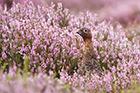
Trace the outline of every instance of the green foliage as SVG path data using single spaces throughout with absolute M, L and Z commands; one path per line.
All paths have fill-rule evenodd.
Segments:
M 68 25 L 69 20 L 68 19 L 67 20 L 65 16 L 63 19 L 62 17 L 59 23 L 60 27 L 67 27 Z
M 3 72 L 8 72 L 9 67 L 8 64 L 9 63 L 4 63 L 4 62 L 0 60 L 0 67 Z
M 29 72 L 30 64 L 30 58 L 27 56 L 25 56 L 24 59 L 24 73 L 25 73 Z

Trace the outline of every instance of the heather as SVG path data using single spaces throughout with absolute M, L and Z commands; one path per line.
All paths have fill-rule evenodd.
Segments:
M 55 5 L 52 3 L 49 7 L 41 6 L 35 6 L 32 2 L 28 2 L 25 4 L 13 4 L 12 8 L 7 10 L 6 8 L 4 9 L 0 8 L 0 61 L 1 79 L 0 79 L 2 91 L 6 91 L 10 93 L 10 89 L 16 93 L 19 91 L 26 90 L 23 92 L 32 93 L 38 92 L 45 93 L 54 93 L 57 91 L 61 93 L 65 92 L 72 93 L 107 92 L 119 92 L 124 91 L 130 88 L 134 85 L 139 85 L 140 79 L 140 51 L 139 40 L 134 36 L 128 36 L 124 28 L 118 23 L 112 24 L 111 22 L 98 20 L 98 15 L 91 12 L 83 12 L 75 14 L 69 10 L 65 8 L 59 3 Z M 82 52 L 83 40 L 76 32 L 83 27 L 91 30 L 93 37 L 92 39 L 95 52 L 94 53 L 96 57 L 96 61 L 99 62 L 103 70 L 101 77 L 96 74 L 90 74 L 82 75 L 78 74 L 78 65 L 82 59 Z

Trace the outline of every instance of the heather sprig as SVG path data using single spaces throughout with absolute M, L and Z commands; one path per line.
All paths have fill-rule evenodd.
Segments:
M 47 73 L 51 70 L 53 70 L 58 75 L 62 68 L 71 70 L 70 73 L 73 73 L 72 69 L 73 70 L 74 70 L 79 59 L 78 58 L 80 52 L 76 44 L 77 40 L 75 36 L 72 32 L 73 31 L 67 31 L 72 29 L 70 28 L 66 29 L 59 26 L 61 20 L 65 21 L 65 18 L 59 19 L 59 21 L 58 22 L 58 17 L 69 15 L 68 10 L 64 10 L 64 11 L 60 8 L 63 7 L 59 4 L 58 3 L 58 8 L 56 10 L 53 6 L 47 8 L 38 6 L 39 7 L 35 7 L 32 3 L 33 2 L 28 2 L 27 4 L 23 5 L 17 4 L 13 6 L 10 10 L 6 11 L 2 11 L 1 16 L 1 59 L 2 63 L 8 63 L 7 68 L 8 66 L 7 70 L 11 66 L 15 64 L 16 65 L 21 69 L 23 69 L 24 59 L 22 59 L 26 56 L 28 56 L 30 60 L 30 71 L 34 73 L 39 72 L 39 69 L 40 70 Z
M 31 2 L 28 1 L 26 4 L 15 4 L 8 10 L 4 9 L 0 9 L 0 67 L 3 75 L 1 80 L 6 79 L 8 76 L 2 72 L 6 72 L 14 77 L 15 75 L 19 74 L 24 76 L 24 74 L 30 73 L 29 77 L 26 77 L 29 82 L 38 82 L 35 85 L 41 84 L 43 85 L 36 86 L 44 92 L 47 86 L 48 90 L 54 88 L 57 90 L 58 87 L 51 87 L 55 85 L 55 81 L 49 79 L 47 80 L 40 78 L 36 81 L 35 76 L 44 77 L 48 77 L 52 71 L 52 76 L 61 78 L 59 79 L 65 83 L 65 88 L 69 91 L 73 90 L 77 88 L 80 92 L 84 91 L 97 92 L 121 92 L 121 90 L 129 88 L 133 83 L 133 81 L 140 82 L 140 45 L 132 39 L 131 41 L 126 34 L 123 27 L 119 24 L 113 24 L 109 22 L 103 21 L 98 21 L 98 15 L 90 12 L 83 12 L 78 14 L 74 14 L 60 4 L 56 5 L 52 3 L 50 7 L 36 6 Z M 82 61 L 83 54 L 82 53 L 83 42 L 82 38 L 75 33 L 83 27 L 91 30 L 93 35 L 92 41 L 94 50 L 95 58 L 102 68 L 104 70 L 102 76 L 98 76 L 97 74 L 91 74 L 81 75 L 77 72 L 78 68 L 78 64 Z M 16 82 L 19 87 L 15 84 L 13 89 L 24 89 L 23 81 L 18 80 L 14 82 Z M 29 89 L 34 89 L 34 84 L 30 86 L 31 83 L 27 83 L 29 91 L 34 91 Z M 3 84 L 9 88 L 12 87 L 8 85 L 6 80 Z M 44 81 L 51 82 L 52 86 L 49 86 L 50 83 L 39 83 Z M 40 72 L 44 76 L 39 76 Z

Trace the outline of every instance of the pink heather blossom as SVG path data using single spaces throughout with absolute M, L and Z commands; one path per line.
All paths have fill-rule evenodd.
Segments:
M 36 93 L 40 92 L 52 93 L 56 93 L 56 91 L 61 91 L 65 90 L 70 92 L 74 90 L 75 93 L 78 88 L 81 93 L 85 90 L 95 92 L 103 92 L 101 91 L 109 92 L 113 91 L 115 84 L 116 91 L 120 92 L 120 88 L 121 89 L 129 88 L 133 80 L 139 80 L 140 62 L 140 45 L 136 42 L 128 39 L 124 30 L 125 30 L 119 23 L 113 24 L 111 22 L 103 21 L 99 21 L 98 15 L 91 12 L 83 12 L 75 14 L 64 8 L 60 3 L 56 5 L 52 3 L 51 6 L 36 6 L 31 2 L 29 1 L 25 4 L 15 4 L 8 10 L 4 9 L 0 10 L 0 61 L 3 75 L 0 79 L 0 91 L 5 92 L 14 91 L 17 93 L 21 91 L 28 93 Z M 84 27 L 90 29 L 92 32 L 93 38 L 92 38 L 95 57 L 97 62 L 102 63 L 101 66 L 104 70 L 101 76 L 99 76 L 95 73 L 96 74 L 87 74 L 82 76 L 77 73 L 77 64 L 82 61 L 82 51 L 83 41 L 81 37 L 76 34 L 77 31 Z M 22 78 L 16 77 L 16 73 L 27 74 L 27 76 L 29 71 L 30 76 L 27 77 L 27 81 Z M 5 80 L 9 75 L 12 79 L 9 81 Z M 49 76 L 51 76 L 61 78 L 59 79 L 53 79 Z

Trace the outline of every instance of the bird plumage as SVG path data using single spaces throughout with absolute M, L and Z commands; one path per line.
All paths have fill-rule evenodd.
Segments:
M 83 29 L 80 29 L 77 33 L 82 37 L 84 41 L 84 45 L 82 51 L 83 49 L 83 58 L 81 63 L 79 63 L 79 72 L 80 74 L 91 73 L 95 73 L 101 75 L 102 71 L 102 69 L 99 63 L 100 62 L 97 62 L 95 53 L 94 52 L 93 46 L 92 43 L 93 45 L 92 40 L 92 35 L 90 29 L 85 28 L 81 28 Z

